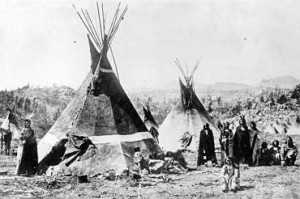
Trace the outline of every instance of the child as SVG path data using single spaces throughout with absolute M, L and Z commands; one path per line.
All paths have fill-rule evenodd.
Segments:
M 134 180 L 138 180 L 141 179 L 141 166 L 142 158 L 143 160 L 142 154 L 140 150 L 140 147 L 135 147 L 134 150 L 134 157 L 133 155 L 134 160 L 134 164 L 130 170 L 131 175 Z
M 226 192 L 230 190 L 235 192 L 240 187 L 239 184 L 240 173 L 239 168 L 236 164 L 233 163 L 232 158 L 227 158 L 229 157 L 225 158 L 225 163 L 222 168 L 222 184 L 221 184 L 223 193 L 224 192 Z

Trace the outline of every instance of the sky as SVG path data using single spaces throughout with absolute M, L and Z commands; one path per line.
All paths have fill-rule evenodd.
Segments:
M 121 7 L 128 5 L 128 10 L 119 28 L 112 45 L 118 68 L 122 85 L 127 89 L 138 87 L 153 87 L 163 86 L 178 79 L 180 72 L 173 62 L 177 57 L 183 65 L 187 65 L 191 69 L 201 59 L 198 69 L 193 80 L 201 84 L 207 84 L 226 81 L 253 84 L 258 83 L 260 80 L 288 74 L 300 79 L 300 71 L 299 67 L 300 59 L 300 2 L 296 0 L 188 0 L 128 0 L 121 3 Z M 77 15 L 72 5 L 88 9 L 92 17 L 96 17 L 96 2 L 87 0 L 78 1 L 64 0 L 0 0 L 0 89 L 14 89 L 29 84 L 33 86 L 67 85 L 75 89 L 79 87 L 89 70 L 91 60 L 87 38 L 87 32 Z M 107 20 L 112 18 L 119 1 L 103 1 Z

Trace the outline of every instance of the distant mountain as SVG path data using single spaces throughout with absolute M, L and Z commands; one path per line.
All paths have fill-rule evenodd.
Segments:
M 264 79 L 256 86 L 263 87 L 267 87 L 276 88 L 274 87 L 283 88 L 290 88 L 290 89 L 294 87 L 298 84 L 300 84 L 300 80 L 295 78 L 296 77 L 290 76 L 278 76 L 280 77 L 276 77 L 269 79 Z
M 228 82 L 218 82 L 216 83 L 215 83 L 211 85 L 209 85 L 209 89 L 215 90 L 218 91 L 237 91 L 250 89 L 252 87 L 249 85 L 240 83 Z
M 292 76 L 279 76 L 281 77 L 276 77 L 269 79 L 265 79 L 255 85 L 249 85 L 241 83 L 231 82 L 218 82 L 211 84 L 200 84 L 196 82 L 195 81 L 195 85 L 196 91 L 200 91 L 204 92 L 208 91 L 213 92 L 211 91 L 222 92 L 231 92 L 247 90 L 256 89 L 257 87 L 268 88 L 287 88 L 291 89 L 297 85 L 298 84 L 300 84 L 300 80 Z M 178 81 L 173 81 L 160 88 L 161 89 L 172 91 L 178 91 L 179 87 L 179 85 Z
M 204 92 L 209 90 L 212 91 L 234 91 L 245 90 L 251 88 L 251 86 L 246 84 L 230 82 L 219 82 L 212 84 L 200 84 L 195 82 L 195 87 L 196 91 L 200 91 Z M 163 89 L 170 90 L 179 90 L 179 85 L 178 81 L 174 81 L 167 84 L 163 87 Z
M 292 89 L 298 84 L 300 84 L 300 80 L 299 80 L 292 76 L 279 76 L 281 77 L 276 77 L 269 79 L 265 79 L 254 85 L 250 85 L 242 83 L 230 82 L 218 82 L 211 84 L 206 84 L 195 82 L 195 89 L 196 93 L 200 96 L 210 95 L 223 96 L 231 96 L 237 93 L 244 92 L 252 92 L 260 90 L 258 89 L 271 88 L 275 88 Z M 172 97 L 179 97 L 179 80 L 175 80 L 155 88 L 145 87 L 139 87 L 127 89 L 129 94 L 136 97 L 142 95 L 161 96 L 161 97 L 165 96 Z

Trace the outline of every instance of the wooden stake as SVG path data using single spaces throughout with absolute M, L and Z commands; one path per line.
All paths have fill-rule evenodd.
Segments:
M 89 14 L 87 10 L 86 9 L 86 13 L 89 20 L 91 24 L 91 28 L 92 27 L 96 37 L 100 45 L 101 44 L 102 44 L 96 30 L 92 20 L 91 19 Z
M 104 39 L 103 34 L 104 34 L 102 30 L 101 15 L 100 14 L 98 2 L 95 4 L 97 4 L 97 8 L 98 16 L 99 24 L 100 32 L 102 43 L 103 45 Z

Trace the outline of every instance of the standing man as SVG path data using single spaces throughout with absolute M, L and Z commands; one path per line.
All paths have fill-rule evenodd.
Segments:
M 251 165 L 254 165 L 255 160 L 257 155 L 257 153 L 260 148 L 260 139 L 259 135 L 260 131 L 257 129 L 256 124 L 253 120 L 250 124 L 250 129 L 251 129 L 249 133 L 250 135 L 250 139 L 251 155 L 250 160 Z
M 236 131 L 233 140 L 233 151 L 234 161 L 235 163 L 239 163 L 241 162 L 245 164 L 250 164 L 251 159 L 251 155 L 250 138 L 249 130 L 248 129 L 245 118 L 243 117 L 241 117 L 239 121 L 239 125 L 236 129 Z
M 26 175 L 28 176 L 33 175 L 36 173 L 38 165 L 38 164 L 37 143 L 34 134 L 34 132 L 31 127 L 31 122 L 29 119 L 25 119 L 27 120 L 24 120 L 24 127 L 21 132 L 20 141 L 19 139 L 18 153 L 17 162 L 16 175 Z
M 9 129 L 5 131 L 3 137 L 5 146 L 4 147 L 4 152 L 6 156 L 9 156 L 10 154 L 10 149 L 12 137 L 12 132 L 10 131 L 10 127 Z
M 210 124 L 206 123 L 203 128 L 200 132 L 199 150 L 198 155 L 198 166 L 199 166 L 210 160 L 215 164 L 217 163 L 216 159 L 215 150 L 214 139 L 212 131 L 209 127 L 209 125 Z

